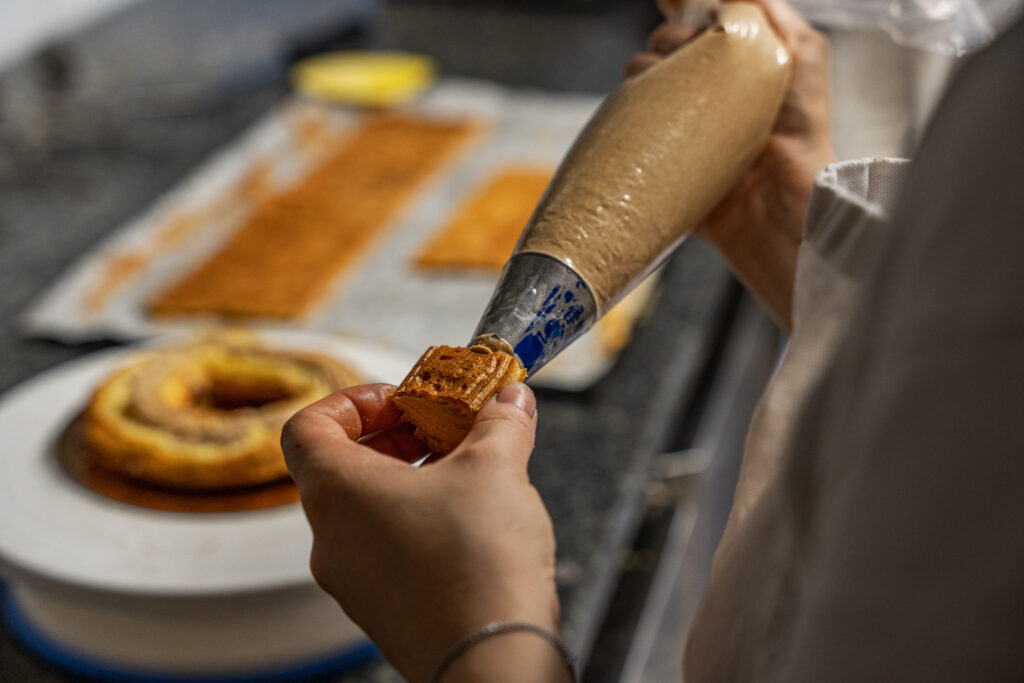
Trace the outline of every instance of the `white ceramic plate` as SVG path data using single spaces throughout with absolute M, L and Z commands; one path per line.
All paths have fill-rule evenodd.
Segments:
M 260 510 L 212 514 L 165 512 L 130 506 L 98 495 L 73 482 L 57 463 L 53 448 L 60 433 L 84 406 L 96 384 L 126 359 L 132 349 L 117 349 L 88 356 L 43 373 L 9 392 L 0 402 L 0 565 L 22 578 L 40 578 L 80 588 L 140 596 L 203 596 L 245 593 L 312 583 L 308 567 L 311 533 L 298 503 Z M 260 333 L 269 345 L 331 353 L 359 369 L 368 381 L 399 382 L 415 360 L 362 341 L 293 332 Z

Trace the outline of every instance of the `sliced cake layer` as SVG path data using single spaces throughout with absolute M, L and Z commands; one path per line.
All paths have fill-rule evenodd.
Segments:
M 394 401 L 410 422 L 416 426 L 416 435 L 437 454 L 446 454 L 455 448 L 467 434 L 478 412 L 491 397 L 507 384 L 525 379 L 526 372 L 514 356 L 478 346 L 470 347 L 433 346 L 426 351 L 395 392 Z

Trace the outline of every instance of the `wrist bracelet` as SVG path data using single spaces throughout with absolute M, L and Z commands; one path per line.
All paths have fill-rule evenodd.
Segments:
M 441 683 L 442 677 L 450 666 L 463 654 L 469 649 L 483 641 L 498 635 L 511 632 L 525 632 L 537 635 L 553 646 L 559 653 L 572 681 L 576 680 L 574 663 L 571 655 L 561 638 L 551 631 L 535 624 L 524 622 L 494 622 L 486 625 L 480 629 L 459 641 L 446 653 L 437 666 L 429 679 L 430 683 Z

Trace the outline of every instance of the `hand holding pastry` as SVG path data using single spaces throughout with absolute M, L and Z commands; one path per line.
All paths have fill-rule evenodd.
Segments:
M 783 0 L 757 0 L 790 53 L 793 64 L 791 80 L 766 149 L 733 190 L 712 213 L 698 232 L 728 258 L 737 274 L 761 301 L 784 330 L 791 327 L 791 303 L 797 249 L 802 238 L 803 222 L 816 175 L 835 159 L 830 143 L 828 85 L 828 41 Z M 626 67 L 627 77 L 641 73 L 693 38 L 692 30 L 678 24 L 664 23 L 651 33 L 647 52 L 636 54 Z
M 425 681 L 452 646 L 490 622 L 523 621 L 557 632 L 558 608 L 554 579 L 554 540 L 550 520 L 536 490 L 529 482 L 526 467 L 533 445 L 536 417 L 534 397 L 525 385 L 513 382 L 482 407 L 463 442 L 441 461 L 414 469 L 399 459 L 413 459 L 424 451 L 410 433 L 399 428 L 400 414 L 390 399 L 394 387 L 372 384 L 335 393 L 298 413 L 286 424 L 281 442 L 314 534 L 311 566 L 315 577 L 409 681 Z M 565 680 L 565 669 L 556 649 L 528 633 L 508 633 L 478 644 L 452 664 L 444 681 L 471 680 L 475 666 L 489 671 L 488 680 Z M 522 660 L 503 666 L 482 659 L 508 657 L 505 645 L 521 654 Z M 396 457 L 389 457 L 368 446 L 367 442 Z

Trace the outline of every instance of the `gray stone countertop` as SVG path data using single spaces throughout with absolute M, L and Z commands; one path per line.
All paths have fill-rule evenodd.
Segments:
M 20 337 L 14 319 L 50 281 L 109 230 L 134 215 L 287 93 L 286 74 L 290 58 L 329 47 L 399 47 L 433 54 L 447 73 L 488 78 L 511 85 L 605 93 L 616 85 L 627 56 L 640 47 L 656 17 L 635 3 L 576 3 L 572 10 L 508 9 L 500 3 L 432 4 L 413 2 L 379 5 L 367 0 L 183 0 L 173 3 L 145 2 L 47 48 L 0 76 L 0 374 L 1 392 L 47 368 L 105 345 L 68 346 Z M 558 578 L 566 640 L 585 662 L 616 581 L 618 559 L 640 519 L 650 457 L 677 444 L 678 432 L 719 336 L 735 286 L 721 262 L 702 244 L 689 240 L 669 262 L 658 301 L 608 375 L 584 393 L 539 391 L 540 428 L 530 473 L 550 510 L 558 542 Z M 0 681 L 62 681 L 71 679 L 26 653 L 5 629 L 0 629 Z M 377 662 L 327 681 L 393 681 L 399 678 L 384 662 Z

